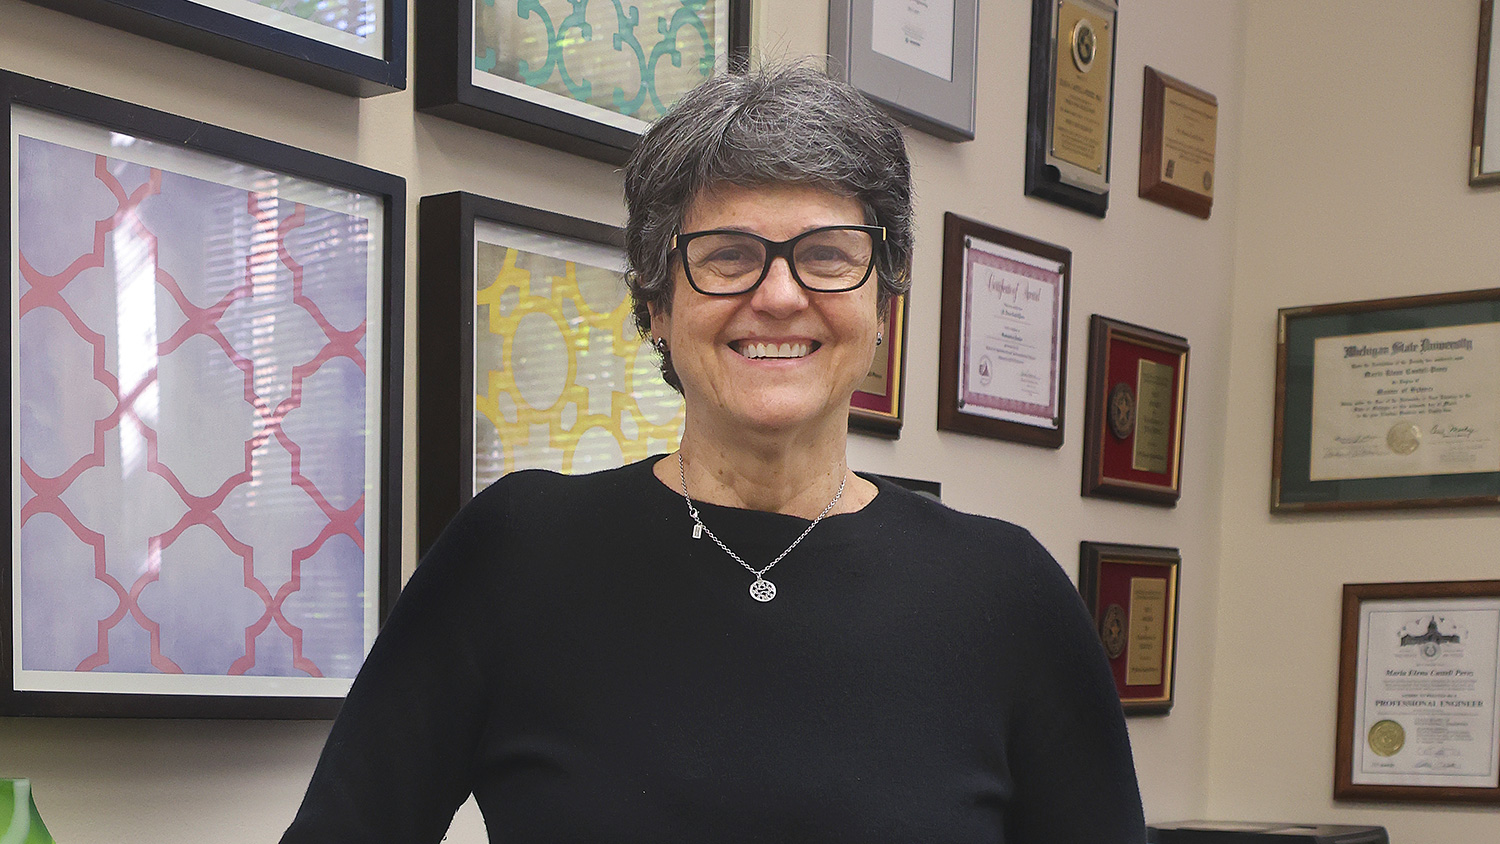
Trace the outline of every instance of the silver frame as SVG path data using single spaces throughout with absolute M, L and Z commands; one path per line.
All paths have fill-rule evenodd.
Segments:
M 952 81 L 946 81 L 874 51 L 871 41 L 874 12 L 874 0 L 831 0 L 829 7 L 828 45 L 831 73 L 848 82 L 903 121 L 934 136 L 953 141 L 967 141 L 975 138 L 975 121 L 978 0 L 955 0 L 953 44 L 954 62 Z

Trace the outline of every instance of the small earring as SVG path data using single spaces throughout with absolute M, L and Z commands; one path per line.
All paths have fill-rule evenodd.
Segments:
M 877 347 L 883 344 L 883 332 L 877 331 L 876 343 L 875 343 Z
M 656 337 L 652 339 L 651 344 L 660 355 L 666 355 L 668 350 L 665 338 L 661 337 Z

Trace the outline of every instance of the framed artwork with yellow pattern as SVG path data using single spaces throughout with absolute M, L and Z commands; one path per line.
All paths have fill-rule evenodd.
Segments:
M 578 474 L 612 468 L 677 448 L 684 420 L 683 398 L 661 379 L 658 356 L 637 330 L 624 280 L 623 233 L 616 227 L 462 192 L 423 197 L 419 206 L 419 550 L 425 551 L 460 507 L 486 486 L 508 472 L 536 468 Z

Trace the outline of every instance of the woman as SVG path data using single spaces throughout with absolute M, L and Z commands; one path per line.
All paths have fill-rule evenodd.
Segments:
M 626 170 L 628 274 L 639 323 L 662 354 L 664 375 L 686 398 L 686 424 L 679 452 L 585 477 L 515 472 L 474 498 L 418 567 L 356 681 L 286 841 L 437 841 L 472 790 L 494 842 L 979 842 L 1140 844 L 1145 833 L 1124 723 L 1096 636 L 1067 577 L 1026 531 L 995 520 L 961 514 L 847 467 L 848 402 L 880 343 L 881 313 L 907 283 L 911 250 L 910 172 L 899 128 L 850 88 L 804 67 L 717 78 L 689 94 L 648 132 Z

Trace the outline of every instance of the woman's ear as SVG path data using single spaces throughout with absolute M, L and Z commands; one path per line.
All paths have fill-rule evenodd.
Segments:
M 650 331 L 652 338 L 667 338 L 670 334 L 671 315 L 664 308 L 654 303 L 648 303 L 648 310 L 650 314 Z

